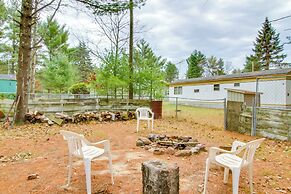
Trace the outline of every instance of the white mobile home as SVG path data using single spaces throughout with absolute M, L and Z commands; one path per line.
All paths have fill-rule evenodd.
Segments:
M 211 100 L 218 99 L 222 99 L 227 98 L 227 89 L 237 89 L 251 91 L 256 92 L 256 79 L 258 79 L 258 90 L 261 94 L 261 106 L 282 107 L 291 107 L 291 67 L 286 69 L 280 69 L 261 71 L 246 73 L 219 76 L 198 78 L 181 80 L 177 80 L 171 83 L 169 87 L 169 98 L 173 97 L 184 98 L 184 102 L 188 99 Z

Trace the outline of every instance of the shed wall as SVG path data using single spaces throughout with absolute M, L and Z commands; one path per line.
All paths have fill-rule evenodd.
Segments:
M 14 80 L 0 80 L 0 93 L 15 93 L 16 91 L 16 81 Z

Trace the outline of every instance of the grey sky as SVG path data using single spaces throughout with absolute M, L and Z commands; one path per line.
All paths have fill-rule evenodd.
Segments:
M 135 11 L 135 16 L 139 21 L 147 30 L 141 35 L 151 46 L 157 54 L 170 60 L 175 63 L 182 61 L 178 66 L 181 71 L 181 75 L 184 75 L 186 67 L 185 59 L 196 49 L 201 51 L 208 56 L 212 55 L 223 58 L 224 60 L 232 63 L 235 68 L 242 68 L 245 61 L 245 56 L 251 53 L 251 50 L 258 31 L 261 27 L 265 17 L 269 17 L 270 20 L 282 17 L 291 14 L 291 0 L 186 0 L 147 0 L 146 5 L 140 9 Z M 75 14 L 69 14 L 64 17 L 58 17 L 57 19 L 66 24 L 73 31 L 88 37 L 98 42 L 98 37 L 94 36 L 94 27 L 86 28 L 90 25 L 90 21 L 81 14 L 77 18 Z M 291 18 L 287 19 L 272 23 L 273 27 L 282 35 L 280 37 L 282 42 L 286 42 L 286 37 L 291 31 L 284 30 L 291 27 Z M 285 45 L 285 53 L 290 55 L 286 60 L 290 62 L 291 57 L 291 45 Z

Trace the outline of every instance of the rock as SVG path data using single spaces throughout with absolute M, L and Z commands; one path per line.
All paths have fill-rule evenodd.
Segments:
M 202 193 L 204 189 L 204 184 L 199 184 L 201 185 L 198 185 L 197 191 L 200 193 Z
M 140 147 L 145 145 L 144 142 L 138 139 L 136 142 L 136 146 Z
M 179 157 L 190 156 L 192 154 L 191 151 L 192 150 L 180 150 L 176 152 L 175 155 L 175 156 Z
M 166 154 L 173 155 L 175 154 L 175 149 L 172 147 L 168 147 L 165 151 Z
M 27 178 L 27 180 L 31 180 L 39 178 L 39 175 L 36 173 L 32 174 L 30 174 Z
M 167 138 L 167 136 L 163 134 L 161 135 L 159 135 L 159 140 L 163 140 Z
M 157 141 L 158 139 L 159 141 L 159 135 L 157 134 L 149 134 L 148 137 L 149 140 L 153 142 Z
M 173 142 L 171 141 L 159 141 L 156 143 L 162 146 L 173 146 Z
M 166 152 L 162 149 L 155 149 L 153 152 L 153 154 L 158 155 L 162 155 Z
M 150 145 L 152 142 L 147 138 L 143 137 L 139 137 L 138 140 L 142 141 L 144 144 L 145 145 Z
M 190 149 L 192 154 L 198 154 L 199 152 L 199 148 L 195 147 L 193 147 Z
M 189 142 L 190 139 L 192 139 L 192 137 L 187 136 L 183 136 L 180 138 L 182 141 L 183 142 Z
M 203 144 L 197 144 L 196 147 L 199 148 L 200 151 L 205 151 L 206 152 L 207 151 L 205 145 Z

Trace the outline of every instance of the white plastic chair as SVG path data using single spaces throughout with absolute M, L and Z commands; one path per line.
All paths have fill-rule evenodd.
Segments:
M 68 187 L 70 184 L 72 173 L 72 157 L 74 156 L 78 158 L 83 158 L 84 162 L 86 178 L 86 182 L 87 194 L 91 194 L 91 161 L 94 159 L 103 155 L 107 155 L 108 156 L 110 172 L 111 172 L 111 180 L 113 185 L 114 183 L 113 178 L 112 159 L 110 149 L 110 143 L 108 140 L 104 140 L 96 143 L 91 143 L 83 137 L 85 136 L 80 134 L 79 134 L 69 131 L 61 130 L 60 132 L 63 136 L 64 139 L 68 142 L 69 154 L 69 163 L 68 178 L 68 182 L 66 186 Z M 104 149 L 102 149 L 95 146 L 97 145 L 101 145 L 103 144 L 104 145 Z
M 250 193 L 253 193 L 253 161 L 256 150 L 265 139 L 266 138 L 262 138 L 245 143 L 238 141 L 234 141 L 232 145 L 231 151 L 224 150 L 216 147 L 211 147 L 209 150 L 209 155 L 206 161 L 206 166 L 204 184 L 204 194 L 206 193 L 206 189 L 210 165 L 212 163 L 224 167 L 224 183 L 226 184 L 228 179 L 229 171 L 230 169 L 232 172 L 232 180 L 233 194 L 238 194 L 239 180 L 240 174 L 240 170 L 245 167 L 248 167 L 249 177 Z M 242 157 L 238 156 L 238 154 L 242 154 Z
M 137 123 L 137 133 L 139 129 L 140 120 L 147 120 L 148 122 L 148 128 L 150 128 L 150 120 L 152 124 L 151 130 L 152 129 L 153 132 L 154 122 L 154 113 L 150 110 L 152 109 L 145 107 L 141 107 L 143 108 L 138 108 L 136 109 Z

